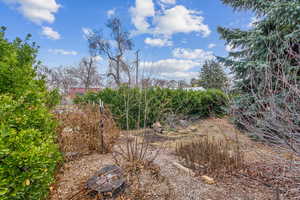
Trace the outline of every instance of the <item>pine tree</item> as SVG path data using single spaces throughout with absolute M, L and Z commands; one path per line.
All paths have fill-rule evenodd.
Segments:
M 213 61 L 206 61 L 205 63 L 201 69 L 199 77 L 199 85 L 206 89 L 214 88 L 215 89 L 224 89 L 228 80 L 226 75 L 221 65 L 217 62 L 212 60 Z
M 274 67 L 273 71 L 279 67 L 278 62 L 285 71 L 290 70 L 296 70 L 299 65 L 300 14 L 300 0 L 278 0 L 272 1 L 250 0 L 223 0 L 224 3 L 233 6 L 236 10 L 248 9 L 252 10 L 260 19 L 251 30 L 244 31 L 239 29 L 231 29 L 220 27 L 219 26 L 218 31 L 223 39 L 234 48 L 239 49 L 239 51 L 231 52 L 229 58 L 221 60 L 231 67 L 232 71 L 235 72 L 236 79 L 242 81 L 237 86 L 243 91 L 247 93 L 249 88 L 250 80 L 249 73 L 255 73 L 259 76 L 264 69 Z
M 299 116 L 300 112 L 299 82 L 300 78 L 300 0 L 275 0 L 271 1 L 263 0 L 222 0 L 224 4 L 230 5 L 236 10 L 251 10 L 259 19 L 250 30 L 232 29 L 221 27 L 218 28 L 221 38 L 226 40 L 226 43 L 235 49 L 227 58 L 217 58 L 230 67 L 235 76 L 235 87 L 240 94 L 234 103 L 235 116 L 238 124 L 245 128 L 245 125 L 253 124 L 257 128 L 253 131 L 259 132 L 258 129 L 265 133 L 272 134 L 279 138 L 283 138 L 281 134 L 299 132 L 300 126 Z

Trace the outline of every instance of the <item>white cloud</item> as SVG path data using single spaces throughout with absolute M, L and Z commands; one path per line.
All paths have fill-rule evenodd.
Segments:
M 197 77 L 199 73 L 197 72 L 170 72 L 168 73 L 161 73 L 162 76 L 167 79 L 178 80 L 191 80 L 189 79 L 193 78 Z
M 110 17 L 114 16 L 116 11 L 116 9 L 114 8 L 112 9 L 107 11 L 107 16 Z
M 66 55 L 74 55 L 74 56 L 78 54 L 76 51 L 69 51 L 62 49 L 49 49 L 48 51 L 51 53 L 55 54 Z
M 212 43 L 211 42 L 208 46 L 208 48 L 211 48 L 209 49 L 216 47 L 216 44 Z
M 177 33 L 187 33 L 196 32 L 201 33 L 203 37 L 204 37 L 208 36 L 211 32 L 208 26 L 203 23 L 204 19 L 203 17 L 199 15 L 199 12 L 194 10 L 190 10 L 185 7 L 181 5 L 178 5 L 174 7 L 169 9 L 164 10 L 163 14 L 155 17 L 154 22 L 156 25 L 155 30 L 154 28 L 154 33 L 157 34 L 171 35 Z
M 52 29 L 51 27 L 43 26 L 42 29 L 42 35 L 44 35 L 50 39 L 57 40 L 61 38 L 60 34 Z
M 58 10 L 58 9 L 62 6 L 57 3 L 56 4 L 56 0 L 5 0 L 3 1 L 9 4 L 16 4 L 17 6 L 18 11 L 22 13 L 22 15 L 23 15 L 31 21 L 37 24 L 41 24 L 44 22 L 52 23 L 56 20 L 54 15 Z
M 141 65 L 145 70 L 154 72 L 158 73 L 175 72 L 182 72 L 190 70 L 195 67 L 198 66 L 200 66 L 200 63 L 190 60 L 172 59 L 164 59 L 166 60 L 161 60 L 153 62 L 142 62 Z
M 161 3 L 168 4 L 176 4 L 176 0 L 160 0 Z
M 148 37 L 143 41 L 147 44 L 151 46 L 163 47 L 164 46 L 171 46 L 173 45 L 172 41 L 171 41 L 167 38 L 159 39 L 161 38 L 150 38 Z
M 197 49 L 191 50 L 193 49 L 175 48 L 172 53 L 175 58 L 188 59 L 201 61 L 202 62 L 209 59 L 213 59 L 215 58 L 213 54 L 214 53 L 210 51 L 206 51 L 202 49 Z
M 153 17 L 155 14 L 154 5 L 152 1 L 153 0 L 136 0 L 136 4 L 135 7 L 131 7 L 130 10 L 132 17 L 132 22 L 136 28 L 137 29 L 136 34 L 140 33 L 144 33 L 148 32 L 150 25 L 147 21 L 148 16 L 149 17 Z
M 130 10 L 132 18 L 132 22 L 136 29 L 133 33 L 134 35 L 147 33 L 155 35 L 164 35 L 164 37 L 170 37 L 174 34 L 179 33 L 190 33 L 194 32 L 200 34 L 204 37 L 207 37 L 211 32 L 208 25 L 204 24 L 204 17 L 201 16 L 199 11 L 187 9 L 184 5 L 177 5 L 167 9 L 163 7 L 155 12 L 153 0 L 136 0 L 136 4 L 135 7 L 131 7 Z M 173 0 L 165 0 L 165 2 L 173 2 Z

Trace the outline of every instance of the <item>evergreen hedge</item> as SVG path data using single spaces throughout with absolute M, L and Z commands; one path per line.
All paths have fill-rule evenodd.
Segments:
M 222 91 L 213 89 L 202 91 L 190 91 L 178 89 L 179 90 L 156 88 L 151 88 L 142 90 L 135 88 L 126 88 L 125 87 L 118 89 L 111 89 L 107 88 L 97 93 L 89 93 L 83 96 L 79 96 L 73 101 L 78 104 L 85 103 L 99 103 L 100 99 L 109 107 L 116 121 L 121 128 L 126 129 L 128 120 L 129 129 L 137 128 L 138 126 L 145 127 L 152 125 L 154 122 L 162 120 L 169 114 L 192 115 L 196 115 L 200 117 L 207 117 L 212 115 L 217 116 L 221 116 L 225 114 L 228 101 L 227 96 Z

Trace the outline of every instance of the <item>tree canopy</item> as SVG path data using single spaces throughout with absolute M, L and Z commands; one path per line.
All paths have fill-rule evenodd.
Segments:
M 222 65 L 216 61 L 212 60 L 213 61 L 206 61 L 205 63 L 201 69 L 198 82 L 199 82 L 199 85 L 206 89 L 212 89 L 210 88 L 219 89 L 224 89 L 228 80 L 228 79 L 225 72 L 224 71 Z

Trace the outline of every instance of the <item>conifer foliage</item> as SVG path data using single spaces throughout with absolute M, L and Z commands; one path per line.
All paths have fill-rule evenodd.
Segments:
M 265 140 L 278 143 L 282 143 L 292 150 L 299 153 L 300 123 L 299 119 L 300 111 L 299 81 L 300 75 L 300 0 L 276 0 L 272 1 L 258 0 L 223 0 L 223 3 L 231 6 L 237 10 L 249 10 L 255 13 L 257 20 L 249 30 L 233 29 L 219 27 L 218 31 L 228 44 L 236 50 L 226 58 L 218 58 L 232 69 L 235 75 L 235 86 L 240 95 L 235 100 L 233 108 L 233 112 L 237 124 L 253 133 L 258 137 Z
M 221 89 L 221 90 L 225 88 L 228 81 L 228 79 L 223 69 L 221 64 L 216 61 L 212 60 L 213 61 L 206 61 L 202 68 L 201 69 L 199 79 L 199 85 L 206 89 Z

